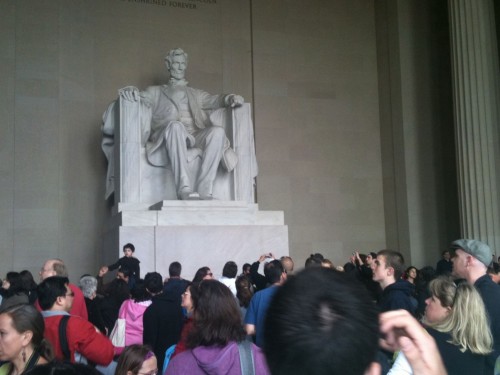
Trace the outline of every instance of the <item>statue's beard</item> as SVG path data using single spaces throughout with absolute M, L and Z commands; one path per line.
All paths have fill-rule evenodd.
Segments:
M 172 72 L 171 70 L 171 77 L 177 80 L 183 80 L 185 77 L 185 72 Z
M 185 86 L 189 83 L 183 78 L 179 79 L 173 76 L 171 76 L 169 80 L 169 85 L 174 86 Z

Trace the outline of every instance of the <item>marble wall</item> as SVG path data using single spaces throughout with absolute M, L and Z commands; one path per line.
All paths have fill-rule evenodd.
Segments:
M 0 2 L 0 80 L 1 84 L 0 191 L 0 277 L 8 270 L 28 269 L 36 273 L 46 258 L 59 257 L 67 261 L 72 276 L 96 272 L 104 252 L 115 251 L 119 255 L 118 249 L 105 249 L 102 241 L 103 225 L 111 210 L 104 200 L 105 159 L 100 149 L 100 129 L 101 115 L 120 87 L 133 84 L 141 88 L 164 82 L 167 77 L 163 64 L 164 53 L 179 45 L 189 53 L 190 63 L 187 76 L 192 85 L 213 92 L 237 92 L 253 104 L 259 176 L 257 180 L 257 200 L 261 210 L 283 210 L 289 230 L 290 253 L 300 267 L 311 252 L 322 252 L 336 263 L 344 263 L 353 250 L 367 251 L 386 247 L 386 222 L 380 124 L 375 2 L 364 0 L 307 1 L 301 0 L 93 0 L 89 1 L 17 0 Z
M 258 199 L 261 207 L 284 210 L 286 222 L 289 226 L 291 253 L 301 265 L 310 253 L 320 252 L 336 263 L 343 264 L 354 250 L 366 251 L 383 248 L 385 244 L 385 235 L 377 83 L 377 70 L 374 5 L 371 1 L 346 1 L 327 2 L 313 1 L 253 2 L 254 68 L 256 144 L 260 170 L 258 181 Z
M 402 251 L 408 263 L 420 267 L 424 265 L 435 265 L 441 254 L 453 240 L 461 237 L 458 206 L 457 182 L 451 77 L 450 45 L 448 32 L 447 1 L 425 1 L 417 3 L 404 1 L 382 0 L 376 2 L 377 44 L 382 153 L 382 163 L 384 186 L 384 204 L 387 246 Z

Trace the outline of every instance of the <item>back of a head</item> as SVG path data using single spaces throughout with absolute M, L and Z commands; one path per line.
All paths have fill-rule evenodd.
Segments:
M 307 374 L 314 375 L 362 375 L 375 358 L 378 346 L 378 318 L 376 309 L 363 285 L 354 280 L 347 274 L 324 268 L 304 269 L 278 289 L 267 313 L 264 334 L 264 349 L 268 365 L 273 375 Z
M 282 274 L 284 270 L 282 263 L 278 260 L 272 260 L 264 266 L 264 274 L 268 283 L 273 284 L 279 282 Z
M 21 292 L 26 291 L 24 287 L 24 284 L 21 276 L 20 273 L 12 271 L 13 272 L 8 272 L 6 275 L 6 280 L 10 283 L 10 287 L 7 291 L 9 295 L 12 295 Z
M 403 274 L 405 270 L 404 258 L 401 253 L 393 250 L 386 249 L 378 252 L 377 255 L 381 255 L 385 257 L 386 265 L 388 267 L 392 267 L 394 270 L 394 274 L 395 280 L 400 279 Z
M 115 375 L 127 375 L 129 372 L 133 374 L 137 374 L 141 368 L 144 361 L 154 356 L 149 346 L 136 344 L 131 345 L 127 346 L 119 357 L 115 373 Z
M 40 306 L 42 310 L 49 310 L 53 306 L 57 299 L 57 297 L 65 296 L 67 291 L 66 286 L 69 282 L 67 277 L 56 276 L 52 276 L 45 279 L 38 285 L 37 289 L 38 301 Z
M 131 298 L 136 302 L 142 302 L 151 299 L 151 297 L 147 291 L 146 289 L 145 282 L 143 279 L 138 279 L 135 284 L 133 288 L 130 291 Z
M 305 262 L 305 266 L 306 268 L 311 267 L 320 267 L 322 262 L 324 259 L 324 258 L 321 253 L 317 253 L 315 254 L 311 254 L 309 258 L 307 258 Z
M 23 286 L 26 291 L 30 291 L 36 289 L 37 284 L 36 283 L 31 272 L 27 270 L 24 270 L 20 272 L 20 273 L 23 284 Z
M 85 298 L 92 298 L 97 289 L 97 283 L 98 283 L 96 278 L 92 276 L 84 276 L 82 277 L 81 277 L 79 282 L 79 286 Z
M 205 266 L 198 269 L 192 281 L 194 283 L 198 283 L 202 281 L 205 276 L 206 276 L 210 269 L 209 267 Z
M 193 329 L 188 338 L 188 346 L 192 348 L 198 346 L 209 346 L 216 345 L 223 346 L 232 341 L 241 341 L 245 335 L 241 322 L 241 314 L 234 296 L 228 287 L 216 280 L 204 280 L 197 285 L 193 284 L 191 287 L 191 295 L 193 299 L 194 312 L 194 324 Z
M 237 265 L 234 261 L 230 261 L 226 262 L 223 268 L 222 275 L 224 277 L 231 278 L 235 278 L 238 270 Z
M 176 261 L 175 261 L 171 263 L 169 267 L 169 276 L 172 277 L 180 277 L 182 269 L 182 267 L 180 263 Z
M 326 259 L 326 258 L 322 261 L 321 266 L 325 268 L 329 268 L 334 269 L 335 267 L 333 263 L 333 262 L 328 259 Z
M 145 281 L 145 286 L 146 288 L 149 293 L 154 294 L 160 293 L 163 289 L 163 280 L 161 274 L 160 274 L 156 272 L 151 272 L 146 274 L 144 281 Z
M 287 272 L 288 273 L 292 273 L 294 269 L 294 263 L 291 257 L 289 256 L 282 256 L 280 259 L 284 268 Z
M 424 267 L 420 269 L 420 280 L 422 280 L 426 282 L 427 283 L 429 282 L 436 277 L 436 273 L 435 269 L 431 266 L 424 266 Z
M 67 268 L 63 262 L 59 260 L 58 260 L 53 263 L 53 269 L 55 272 L 57 276 L 66 277 L 68 277 L 68 273 Z
M 248 307 L 250 303 L 253 294 L 250 280 L 247 276 L 243 275 L 236 278 L 235 283 L 237 293 L 236 295 L 238 299 L 241 306 Z

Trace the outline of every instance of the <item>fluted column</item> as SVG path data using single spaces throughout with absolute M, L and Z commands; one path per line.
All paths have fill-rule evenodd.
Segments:
M 460 204 L 462 235 L 466 238 L 474 238 L 487 242 L 498 255 L 500 251 L 500 232 L 498 186 L 497 171 L 499 139 L 497 130 L 499 117 L 499 69 L 493 4 L 492 0 L 449 0 L 450 29 L 452 50 L 454 105 Z

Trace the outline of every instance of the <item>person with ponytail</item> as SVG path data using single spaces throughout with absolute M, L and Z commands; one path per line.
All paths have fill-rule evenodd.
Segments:
M 17 375 L 24 374 L 36 366 L 41 364 L 45 364 L 53 359 L 53 351 L 49 342 L 44 339 L 44 331 L 45 327 L 44 320 L 40 312 L 38 312 L 34 306 L 27 304 L 22 304 L 9 307 L 0 311 L 0 361 L 7 361 L 0 368 L 0 375 Z

